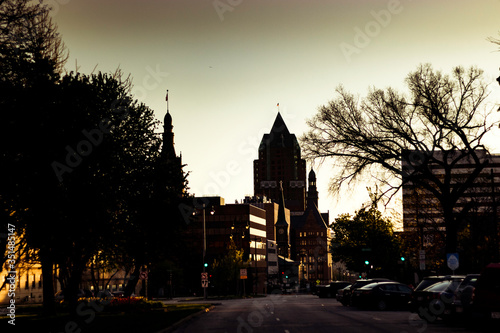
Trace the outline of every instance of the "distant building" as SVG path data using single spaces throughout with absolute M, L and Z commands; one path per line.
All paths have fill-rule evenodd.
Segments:
M 248 270 L 249 275 L 246 287 L 247 293 L 255 292 L 262 293 L 266 292 L 267 276 L 267 262 L 266 258 L 267 252 L 266 210 L 250 204 L 225 204 L 224 199 L 219 197 L 196 197 L 195 202 L 205 205 L 205 223 L 206 251 L 205 260 L 210 268 L 214 260 L 219 260 L 226 255 L 229 244 L 233 241 L 237 248 L 243 250 L 243 261 L 251 261 Z M 199 253 L 200 273 L 202 269 L 203 239 L 204 235 L 203 226 L 203 210 L 197 204 L 194 222 L 190 224 L 187 233 L 193 244 L 193 249 Z
M 278 113 L 270 133 L 264 135 L 260 143 L 258 151 L 258 159 L 254 161 L 254 196 L 265 196 L 274 202 L 278 202 L 281 196 L 280 189 L 280 180 L 282 183 L 283 190 L 285 201 L 285 206 L 293 212 L 300 212 L 305 210 L 306 162 L 301 157 L 301 152 L 299 144 L 295 135 L 290 133 L 280 113 Z
M 444 222 L 442 207 L 435 195 L 421 185 L 407 181 L 403 183 L 403 226 L 405 235 L 414 235 L 418 238 L 417 249 L 426 251 L 427 264 L 430 262 L 429 254 L 436 250 L 436 244 L 443 244 L 446 236 L 446 228 Z M 460 225 L 465 225 L 470 221 L 474 223 L 479 222 L 492 225 L 492 236 L 499 231 L 498 222 L 500 191 L 500 155 L 490 154 L 485 150 L 476 152 L 482 162 L 489 161 L 486 166 L 475 180 L 473 185 L 458 200 L 453 210 Z M 444 180 L 445 172 L 445 167 L 450 168 L 452 166 L 450 183 L 451 189 L 456 185 L 463 184 L 476 166 L 468 157 L 459 158 L 458 154 L 449 153 L 447 163 L 440 163 L 444 158 L 443 152 L 435 152 L 433 158 L 436 162 L 429 165 L 426 169 L 430 170 L 433 177 Z M 415 167 L 408 164 L 408 159 L 404 159 L 402 167 L 404 172 Z M 424 155 L 416 151 L 404 151 L 408 154 Z M 466 215 L 460 213 L 464 207 L 469 207 Z M 443 253 L 435 253 L 439 259 L 443 258 Z M 419 265 L 425 269 L 425 260 Z M 451 164 L 453 158 L 458 160 Z
M 306 210 L 300 215 L 293 215 L 292 218 L 291 248 L 292 257 L 301 262 L 303 271 L 304 279 L 315 282 L 320 281 L 321 284 L 325 284 L 331 280 L 333 276 L 332 271 L 332 261 L 330 253 L 331 239 L 330 229 L 328 225 L 329 213 L 320 213 L 317 207 L 318 199 L 318 193 L 316 187 L 316 177 L 314 171 L 311 170 L 308 177 L 309 183 Z
M 172 121 L 172 117 L 168 108 L 168 94 L 167 96 L 167 112 L 164 118 L 164 131 L 162 135 L 162 146 L 161 151 L 160 166 L 164 171 L 161 176 L 158 177 L 157 181 L 157 185 L 160 190 L 161 191 L 165 192 L 165 197 L 169 197 L 173 192 L 179 195 L 185 191 L 186 176 L 184 175 L 181 155 L 177 156 L 175 149 L 174 137 Z
M 284 259 L 280 261 L 288 268 L 280 267 L 281 272 L 286 271 L 292 265 L 302 265 L 305 279 L 313 283 L 328 283 L 332 277 L 332 266 L 329 248 L 331 239 L 328 213 L 320 213 L 318 209 L 318 195 L 315 172 L 311 170 L 309 174 L 309 186 L 306 198 L 306 161 L 302 159 L 300 146 L 295 135 L 290 133 L 279 112 L 269 134 L 264 134 L 258 152 L 258 159 L 254 161 L 254 196 L 265 196 L 278 205 L 278 218 L 275 222 L 275 235 L 271 235 L 272 230 L 268 229 L 268 239 L 275 239 L 279 255 Z M 290 210 L 290 215 L 280 214 L 281 206 Z M 289 264 L 286 259 L 291 260 Z

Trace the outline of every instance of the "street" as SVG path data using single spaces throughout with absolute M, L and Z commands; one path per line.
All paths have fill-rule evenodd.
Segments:
M 313 295 L 271 295 L 261 298 L 220 301 L 214 310 L 195 317 L 173 331 L 179 333 L 187 332 L 235 332 L 239 333 L 266 332 L 272 333 L 279 332 L 291 333 L 300 332 L 328 333 L 335 332 L 361 332 L 365 333 L 378 332 L 417 333 L 452 332 L 471 332 L 460 325 L 447 325 L 441 322 L 429 324 L 422 320 L 418 316 L 407 311 L 371 311 L 343 306 L 334 299 L 321 299 Z

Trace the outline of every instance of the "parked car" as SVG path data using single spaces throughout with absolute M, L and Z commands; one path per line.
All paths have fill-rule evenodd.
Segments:
M 345 304 L 346 300 L 346 298 L 344 298 L 344 294 L 350 292 L 351 283 L 349 285 L 343 288 L 339 289 L 338 290 L 336 296 L 336 300 L 345 306 L 349 303 Z
M 472 298 L 472 305 L 471 309 L 474 315 L 477 316 L 489 319 L 500 319 L 500 263 L 491 263 L 482 271 L 476 283 Z
M 414 288 L 414 291 L 410 299 L 409 306 L 411 312 L 416 312 L 421 304 L 421 300 L 416 299 L 421 297 L 421 291 L 435 284 L 444 281 L 458 280 L 461 281 L 466 277 L 463 275 L 444 275 L 442 276 L 432 276 L 424 277 L 420 283 Z
M 455 293 L 454 298 L 451 305 L 451 313 L 448 315 L 455 316 L 459 316 L 463 314 L 469 314 L 471 307 L 472 298 L 474 289 L 480 274 L 468 274 L 464 280 L 461 283 Z
M 366 279 L 356 280 L 348 289 L 343 292 L 342 302 L 341 303 L 345 306 L 347 306 L 351 304 L 352 294 L 354 290 L 363 286 L 374 282 L 378 282 L 391 281 L 391 280 L 384 278 L 375 278 L 371 279 Z
M 352 306 L 375 308 L 382 311 L 391 308 L 401 309 L 402 308 L 406 308 L 413 290 L 407 285 L 397 282 L 374 282 L 376 283 L 371 283 L 359 288 L 355 289 L 352 295 L 351 302 Z
M 329 285 L 323 286 L 318 286 L 316 295 L 320 297 L 321 298 L 331 298 L 336 297 L 337 292 L 340 288 L 341 290 L 352 283 L 345 281 L 333 281 L 335 282 L 331 282 Z
M 415 312 L 419 315 L 419 317 L 433 323 L 438 317 L 442 317 L 451 307 L 454 298 L 454 294 L 465 277 L 465 276 L 461 277 L 456 277 L 438 282 L 422 290 L 414 291 L 412 297 L 412 302 L 408 304 L 411 306 L 410 311 Z
M 424 277 L 420 282 L 414 289 L 414 291 L 417 291 L 422 290 L 430 286 L 431 285 L 444 280 L 446 279 L 446 276 L 427 276 L 429 277 Z

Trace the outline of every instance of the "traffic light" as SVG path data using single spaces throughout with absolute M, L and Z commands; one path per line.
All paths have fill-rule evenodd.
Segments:
M 208 263 L 204 263 L 204 267 L 208 267 Z
M 367 260 L 366 259 L 364 263 L 366 264 L 364 265 L 369 265 L 369 261 Z
M 400 260 L 404 262 L 405 261 L 405 257 L 401 256 Z

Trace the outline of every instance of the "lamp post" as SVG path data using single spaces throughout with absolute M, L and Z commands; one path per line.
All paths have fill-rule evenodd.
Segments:
M 203 267 L 203 279 L 206 279 L 206 271 L 207 263 L 205 262 L 206 250 L 206 220 L 205 213 L 206 205 L 204 202 L 201 207 L 202 211 L 203 227 L 203 253 L 202 257 Z M 206 281 L 202 283 L 204 292 L 204 299 L 207 299 L 207 288 L 208 280 L 204 280 Z M 210 209 L 210 213 L 212 216 L 215 212 L 213 208 L 213 206 L 211 210 Z M 194 211 L 192 215 L 196 215 L 196 211 Z

